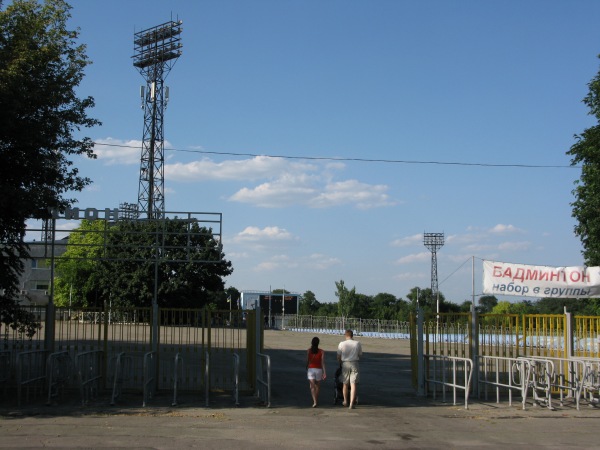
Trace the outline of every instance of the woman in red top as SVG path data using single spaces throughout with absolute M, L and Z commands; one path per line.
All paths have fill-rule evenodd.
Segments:
M 318 348 L 320 341 L 318 337 L 314 337 L 311 342 L 311 347 L 307 351 L 307 375 L 310 385 L 310 389 L 313 401 L 313 408 L 317 407 L 320 388 L 320 381 L 326 379 L 325 358 L 325 354 L 323 350 Z

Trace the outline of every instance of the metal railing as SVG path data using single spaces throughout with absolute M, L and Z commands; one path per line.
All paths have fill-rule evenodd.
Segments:
M 269 356 L 261 353 L 257 353 L 258 365 L 256 373 L 256 395 L 269 409 L 271 402 L 271 364 Z
M 234 387 L 232 393 L 233 400 L 235 405 L 239 407 L 239 366 L 240 358 L 237 353 L 233 353 L 233 371 Z
M 548 359 L 526 357 L 519 357 L 517 363 L 513 366 L 518 373 L 522 388 L 522 409 L 526 410 L 526 403 L 529 390 L 531 390 L 533 402 L 537 404 L 544 403 L 548 409 L 552 409 L 552 397 L 551 392 L 552 386 L 556 378 L 554 367 L 554 363 Z M 539 395 L 543 392 L 543 396 Z
M 577 357 L 567 358 L 543 358 L 527 357 L 531 364 L 539 360 L 543 363 L 547 362 L 548 371 L 552 371 L 548 376 L 550 387 L 547 394 L 549 398 L 548 403 L 550 408 L 552 395 L 558 393 L 561 406 L 565 404 L 565 399 L 574 399 L 578 411 L 580 408 L 580 403 L 582 396 L 592 405 L 598 404 L 598 399 L 592 394 L 597 393 L 600 388 L 599 372 L 600 368 L 600 359 L 596 358 Z
M 496 397 L 496 403 L 500 403 L 503 392 L 507 391 L 509 400 L 509 405 L 512 406 L 512 397 L 513 391 L 522 392 L 522 386 L 519 380 L 515 380 L 513 368 L 518 362 L 517 358 L 490 356 L 478 356 L 479 363 L 478 394 L 479 398 L 483 394 L 485 400 L 488 401 L 488 390 L 490 386 L 494 390 Z
M 11 351 L 6 350 L 4 351 L 0 351 L 0 382 L 2 385 L 3 392 L 7 392 L 6 391 L 7 384 L 10 379 L 11 375 Z
M 174 358 L 173 377 L 173 397 L 172 406 L 177 406 L 177 400 L 178 388 L 179 380 L 183 371 L 183 359 L 179 353 L 177 353 Z
M 209 408 L 210 402 L 209 404 L 210 382 L 210 352 L 206 351 L 205 354 L 205 406 Z
M 52 397 L 57 397 L 69 383 L 72 377 L 73 367 L 73 363 L 68 352 L 64 351 L 52 353 L 48 356 L 46 365 L 47 369 L 48 391 L 47 405 L 51 405 Z
M 343 334 L 344 330 L 351 329 L 358 335 L 373 337 L 408 339 L 410 332 L 410 322 L 405 322 L 394 320 L 368 319 L 303 315 L 284 315 L 285 330 L 298 331 L 328 334 Z M 281 314 L 277 317 L 281 320 Z
M 441 386 L 442 396 L 442 401 L 446 402 L 446 390 L 451 387 L 453 394 L 453 404 L 457 405 L 457 390 L 463 390 L 465 409 L 468 409 L 468 401 L 473 370 L 473 362 L 468 358 L 437 355 L 425 355 L 426 364 L 429 368 L 426 375 L 425 382 L 434 386 L 433 393 L 433 397 L 435 401 L 437 390 L 437 386 Z
M 113 386 L 110 404 L 115 405 L 117 397 L 118 399 L 122 392 L 122 387 L 124 382 L 131 373 L 131 369 L 133 366 L 133 358 L 124 352 L 117 355 L 114 359 Z
M 21 406 L 22 394 L 22 388 L 27 385 L 27 401 L 29 398 L 30 387 L 34 389 L 34 393 L 38 390 L 42 391 L 42 381 L 46 380 L 46 350 L 34 350 L 19 353 L 17 354 L 16 365 L 16 369 L 18 406 Z
M 150 399 L 154 396 L 156 385 L 156 352 L 148 352 L 144 355 L 143 362 L 143 407 L 146 407 L 149 399 Z
M 95 350 L 81 353 L 76 355 L 75 364 L 78 376 L 79 383 L 82 402 L 82 405 L 86 405 L 95 393 L 96 395 L 101 387 L 100 380 L 103 378 L 102 373 L 102 365 L 104 352 L 100 350 Z

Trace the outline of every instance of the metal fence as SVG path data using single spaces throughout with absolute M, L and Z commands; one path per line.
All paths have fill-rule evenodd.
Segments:
M 276 320 L 275 324 L 283 324 L 283 328 L 287 330 L 313 332 L 328 334 L 343 334 L 346 329 L 352 329 L 356 335 L 361 336 L 408 339 L 410 334 L 410 322 L 406 322 L 394 320 L 367 319 L 355 318 L 302 315 L 286 315 L 281 320 Z
M 0 331 L 0 374 L 5 386 L 15 385 L 18 389 L 20 403 L 23 391 L 26 396 L 52 390 L 52 396 L 66 384 L 79 389 L 84 404 L 100 389 L 113 391 L 112 401 L 116 401 L 122 391 L 144 392 L 143 403 L 151 401 L 155 389 L 200 392 L 209 390 L 254 391 L 256 379 L 255 368 L 256 341 L 262 342 L 261 330 L 255 330 L 255 311 L 212 311 L 208 309 L 159 309 L 157 320 L 153 317 L 152 308 L 139 308 L 120 310 L 93 308 L 82 309 L 58 308 L 35 307 L 27 309 L 34 314 L 41 329 L 31 337 L 14 328 L 4 326 Z M 62 355 L 58 358 L 71 361 L 67 374 L 55 361 L 52 385 L 48 386 L 47 361 L 48 355 Z M 208 357 L 210 357 L 210 372 L 206 371 Z M 235 372 L 233 354 L 237 355 Z M 158 327 L 153 332 L 156 321 Z
M 441 361 L 446 367 L 457 358 L 465 358 L 471 361 L 473 368 L 472 392 L 486 399 L 492 394 L 496 399 L 507 398 L 511 404 L 513 392 L 521 393 L 523 408 L 528 400 L 552 408 L 552 398 L 558 399 L 559 405 L 571 400 L 579 410 L 580 399 L 584 399 L 594 405 L 599 404 L 600 384 L 600 317 L 561 315 L 501 315 L 464 313 L 460 314 L 434 314 L 423 317 L 419 322 L 419 329 L 411 333 L 411 353 L 414 373 L 419 374 L 414 379 L 415 387 L 424 395 L 438 388 L 456 388 L 455 383 L 447 381 L 448 375 L 439 376 L 439 362 L 432 366 L 432 361 Z M 465 389 L 465 396 L 470 395 L 469 389 Z M 452 376 L 462 375 L 452 371 Z

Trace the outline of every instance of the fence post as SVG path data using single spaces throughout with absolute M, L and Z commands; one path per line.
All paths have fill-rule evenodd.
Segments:
M 424 332 L 423 321 L 424 311 L 419 307 L 417 310 L 417 359 L 418 357 L 417 366 L 417 394 L 420 396 L 425 396 L 425 384 L 424 361 L 424 344 L 423 346 Z
M 475 307 L 474 302 L 472 302 L 471 321 L 471 330 L 470 332 L 471 336 L 469 336 L 471 344 L 471 353 L 470 358 L 473 362 L 472 373 L 472 382 L 473 392 L 478 392 L 479 366 L 478 362 L 479 350 L 479 341 L 480 337 L 477 311 Z M 468 393 L 464 394 L 467 395 Z
M 257 377 L 259 373 L 262 373 L 262 361 L 260 356 L 261 352 L 260 339 L 260 330 L 262 320 L 261 315 L 262 317 L 260 304 L 257 305 L 254 311 L 255 315 L 254 328 L 255 326 L 255 347 L 254 351 L 255 363 L 255 372 Z M 255 389 L 255 395 L 258 395 L 259 391 L 258 383 L 254 379 Z
M 565 358 L 571 358 L 574 356 L 573 353 L 574 335 L 572 317 L 572 313 L 569 313 L 565 307 L 564 311 L 565 319 Z

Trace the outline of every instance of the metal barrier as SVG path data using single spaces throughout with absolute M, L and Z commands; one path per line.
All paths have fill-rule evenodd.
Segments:
M 122 351 L 115 359 L 114 368 L 113 383 L 113 387 L 110 404 L 113 405 L 115 404 L 116 400 L 121 394 L 123 382 L 125 381 L 127 376 L 131 373 L 131 368 L 133 365 L 133 358 Z
M 156 368 L 155 364 L 156 352 L 148 352 L 144 355 L 143 362 L 143 407 L 146 407 L 148 400 L 154 396 L 156 385 Z
M 364 336 L 393 339 L 408 339 L 410 331 L 410 322 L 402 322 L 395 320 L 365 319 L 353 318 L 301 315 L 284 315 L 285 329 L 293 331 L 338 335 L 343 334 L 345 330 L 349 328 L 353 330 L 357 336 Z M 281 324 L 281 315 L 274 320 Z
M 256 382 L 256 396 L 263 401 L 266 407 L 270 407 L 271 391 L 271 365 L 269 356 L 261 353 L 257 353 L 257 358 L 259 362 L 256 374 L 257 375 Z M 266 381 L 264 380 L 266 375 Z
M 519 357 L 517 363 L 513 366 L 517 371 L 519 375 L 522 388 L 522 409 L 526 410 L 526 402 L 529 389 L 531 389 L 533 402 L 537 404 L 541 402 L 545 403 L 548 409 L 553 409 L 551 392 L 552 386 L 556 378 L 554 367 L 554 363 L 548 359 L 525 357 Z M 543 393 L 543 398 L 538 394 Z
M 205 398 L 206 396 L 205 405 L 207 407 L 209 407 L 209 403 L 210 381 L 210 354 L 207 350 L 207 352 L 205 352 Z
M 500 403 L 501 394 L 504 389 L 508 392 L 509 401 L 509 405 L 512 406 L 512 394 L 514 389 L 522 393 L 522 385 L 514 379 L 513 365 L 517 363 L 519 359 L 515 358 L 490 356 L 479 356 L 479 360 L 478 397 L 481 397 L 482 390 L 485 400 L 488 400 L 488 386 L 493 387 L 496 395 L 496 403 Z
M 178 384 L 180 377 L 180 372 L 183 373 L 183 359 L 180 355 L 180 353 L 177 353 L 174 359 L 173 378 L 173 397 L 172 406 L 177 406 L 177 402 Z
M 592 405 L 596 405 L 597 399 L 592 395 L 597 392 L 600 387 L 598 377 L 600 366 L 600 359 L 594 358 L 572 357 L 574 358 L 545 358 L 541 361 L 551 361 L 553 372 L 550 377 L 551 386 L 549 395 L 558 392 L 561 406 L 565 404 L 565 397 L 574 399 L 578 411 L 580 408 L 580 401 L 583 396 Z M 539 360 L 539 358 L 527 358 L 531 360 Z
M 599 395 L 600 391 L 600 359 L 596 358 L 582 358 L 585 367 L 583 376 L 580 378 L 581 386 L 580 394 L 588 401 L 590 405 L 595 406 L 599 403 L 599 398 L 594 396 L 594 394 Z
M 234 386 L 232 394 L 235 406 L 239 406 L 239 364 L 240 358 L 237 353 L 233 353 L 233 370 Z
M 81 354 L 76 355 L 75 364 L 77 372 L 82 401 L 82 405 L 86 405 L 94 393 L 99 391 L 100 387 L 100 381 L 102 378 L 102 363 L 104 355 L 104 351 L 99 350 L 80 353 Z
M 488 387 L 492 386 L 496 393 L 496 402 L 499 403 L 502 392 L 507 390 L 509 398 L 509 405 L 512 405 L 512 392 L 516 390 L 520 391 L 522 400 L 522 408 L 525 409 L 530 389 L 534 404 L 544 403 L 549 409 L 553 409 L 552 404 L 553 395 L 558 394 L 561 406 L 565 405 L 565 399 L 573 399 L 579 411 L 582 397 L 593 406 L 599 403 L 597 396 L 600 389 L 600 359 L 594 358 L 543 358 L 534 356 L 513 358 L 490 356 L 479 356 L 479 374 L 478 393 L 480 398 L 483 392 L 484 399 L 488 400 Z
M 473 362 L 468 358 L 447 356 L 435 355 L 424 355 L 426 364 L 429 368 L 425 380 L 426 382 L 435 386 L 440 385 L 442 390 L 442 401 L 446 402 L 446 388 L 452 388 L 453 394 L 453 404 L 456 405 L 457 397 L 457 390 L 461 390 L 464 392 L 465 404 L 465 409 L 468 409 L 468 401 L 473 368 Z M 459 371 L 464 376 L 461 384 L 459 380 Z M 433 398 L 436 398 L 437 387 L 433 391 Z
M 16 365 L 16 371 L 18 398 L 18 406 L 21 406 L 22 392 L 22 387 L 27 385 L 27 401 L 29 398 L 29 389 L 32 384 L 34 389 L 39 388 L 41 393 L 42 387 L 42 381 L 46 380 L 46 369 L 45 365 L 46 359 L 46 350 L 34 350 L 19 353 L 17 354 Z
M 47 369 L 48 391 L 47 405 L 51 404 L 52 397 L 58 396 L 62 389 L 64 389 L 71 379 L 73 370 L 73 363 L 68 352 L 64 351 L 52 353 L 48 356 L 46 365 Z
M 3 392 L 7 392 L 6 391 L 7 384 L 10 379 L 11 375 L 11 352 L 7 350 L 5 351 L 0 351 L 0 382 L 2 385 Z

